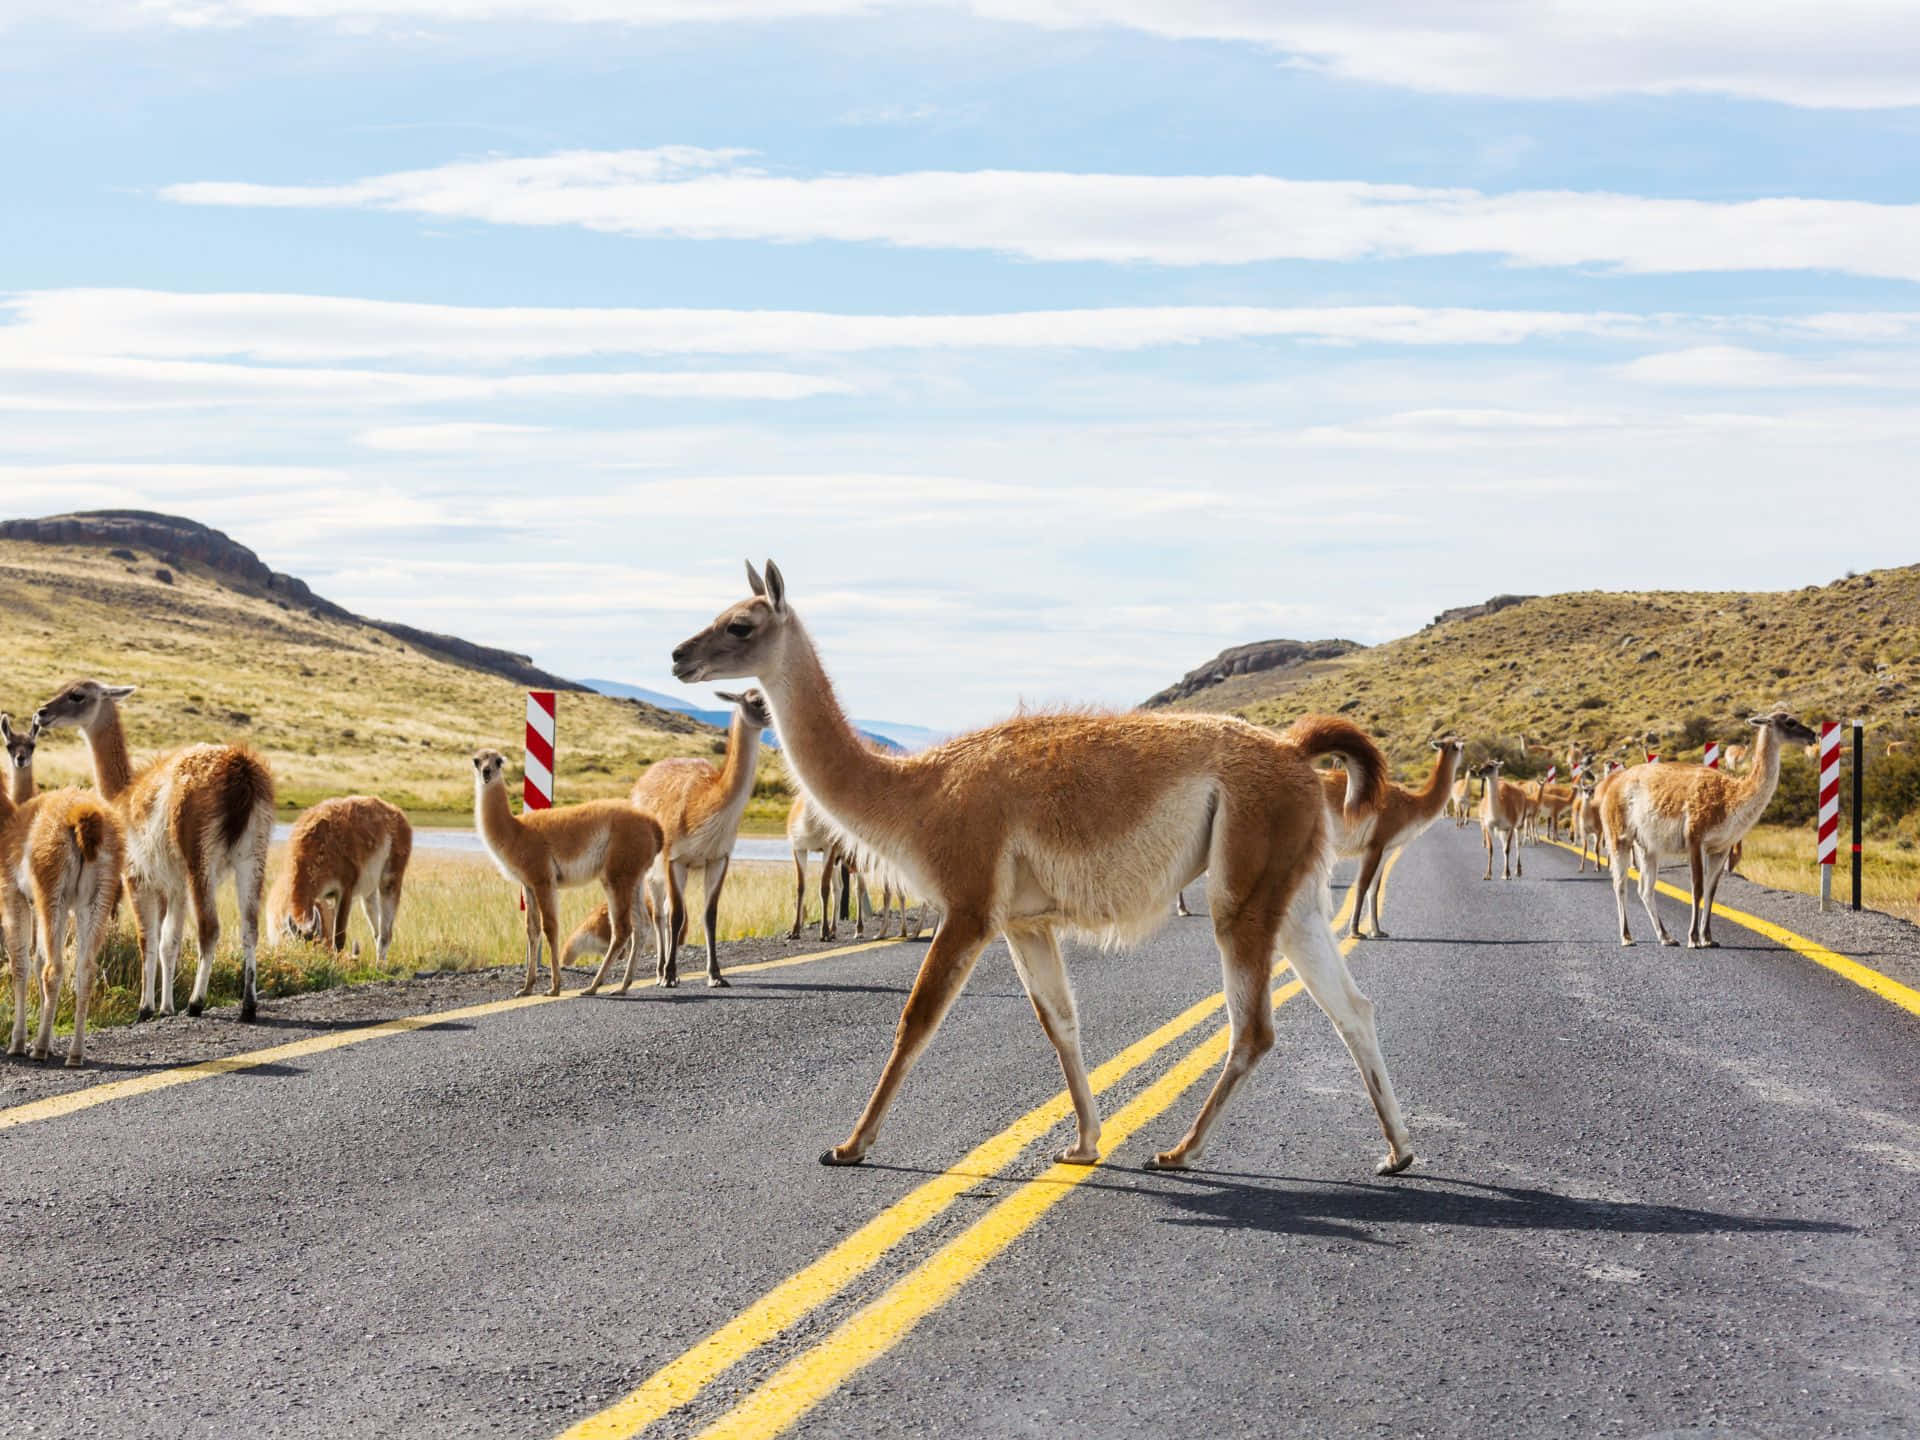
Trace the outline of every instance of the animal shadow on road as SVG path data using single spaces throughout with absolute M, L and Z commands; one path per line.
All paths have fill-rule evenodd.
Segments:
M 1278 1234 L 1318 1236 L 1375 1244 L 1388 1243 L 1372 1232 L 1383 1226 L 1436 1225 L 1499 1230 L 1553 1230 L 1616 1234 L 1854 1233 L 1855 1227 L 1829 1221 L 1728 1213 L 1682 1206 L 1583 1199 L 1536 1188 L 1486 1184 L 1429 1174 L 1419 1176 L 1421 1184 L 1332 1183 L 1301 1177 L 1190 1172 L 1164 1176 L 1194 1187 L 1182 1190 L 1159 1185 L 1130 1192 L 1175 1208 L 1162 1224 L 1262 1230 Z

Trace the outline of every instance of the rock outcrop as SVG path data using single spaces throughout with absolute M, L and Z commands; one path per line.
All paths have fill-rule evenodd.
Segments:
M 1332 659 L 1366 647 L 1350 640 L 1332 639 L 1309 642 L 1284 639 L 1274 639 L 1229 648 L 1144 702 L 1143 709 L 1161 708 L 1187 698 L 1235 676 L 1280 668 L 1318 660 Z

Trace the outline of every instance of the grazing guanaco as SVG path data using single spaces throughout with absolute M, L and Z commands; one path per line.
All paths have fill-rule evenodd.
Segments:
M 1491 880 L 1495 833 L 1502 835 L 1502 880 L 1523 876 L 1523 856 L 1517 843 L 1529 812 L 1529 799 L 1523 785 L 1501 779 L 1499 773 L 1505 762 L 1497 758 L 1487 762 L 1475 772 L 1484 781 L 1479 816 L 1487 862 L 1484 880 Z
M 751 689 L 741 694 L 717 693 L 737 709 L 730 725 L 723 765 L 688 756 L 655 761 L 632 787 L 628 801 L 660 823 L 675 871 L 674 886 L 684 895 L 693 869 L 702 872 L 708 986 L 727 987 L 719 965 L 717 936 L 719 903 L 744 811 L 753 794 L 761 736 L 772 720 L 760 691 Z M 663 933 L 668 922 L 667 880 L 658 861 L 647 880 L 648 909 L 655 927 L 657 980 L 665 987 L 677 984 L 675 957 L 687 923 L 683 908 L 672 936 Z M 565 956 L 603 953 L 612 935 L 606 906 L 594 910 L 568 940 Z
M 1465 741 L 1449 737 L 1429 742 L 1437 753 L 1435 765 L 1426 783 L 1417 792 L 1389 782 L 1378 804 L 1356 818 L 1347 808 L 1347 777 L 1333 772 L 1320 772 L 1337 854 L 1359 856 L 1361 861 L 1353 893 L 1355 897 L 1347 933 L 1351 938 L 1363 938 L 1362 914 L 1370 905 L 1372 938 L 1390 938 L 1382 927 L 1380 915 L 1380 881 L 1387 857 L 1413 841 L 1438 819 L 1450 796 L 1458 763 L 1465 749 Z
M 39 1022 L 31 1056 L 44 1061 L 50 1053 L 55 1016 L 64 979 L 67 923 L 71 917 L 74 931 L 74 1025 L 64 1064 L 74 1068 L 84 1063 L 86 1022 L 98 958 L 118 902 L 126 839 L 116 813 L 96 796 L 77 789 L 55 789 L 16 804 L 9 790 L 0 791 L 0 933 L 12 963 L 13 1021 L 7 1054 L 25 1053 L 30 975 L 39 974 Z
M 1072 1164 L 1098 1161 L 1100 1125 L 1081 1051 L 1076 1003 L 1059 944 L 1062 932 L 1122 944 L 1164 923 L 1173 893 L 1205 872 L 1210 913 L 1221 957 L 1231 1039 L 1223 1068 L 1186 1136 L 1151 1162 L 1160 1169 L 1192 1164 L 1231 1093 L 1273 1043 L 1270 982 L 1276 939 L 1355 1059 L 1390 1149 L 1379 1172 L 1396 1174 L 1413 1162 L 1411 1142 L 1379 1048 L 1371 1004 L 1355 986 L 1329 927 L 1330 826 L 1312 760 L 1327 753 L 1342 756 L 1359 797 L 1376 804 L 1385 779 L 1385 758 L 1364 731 L 1340 717 L 1308 716 L 1279 736 L 1229 716 L 1155 712 L 1026 714 L 909 756 L 878 755 L 849 724 L 776 565 L 763 576 L 748 565 L 751 593 L 673 651 L 674 673 L 682 682 L 754 676 L 767 694 L 789 763 L 809 799 L 837 829 L 896 868 L 944 916 L 909 995 L 877 1086 L 848 1139 L 820 1157 L 829 1165 L 857 1164 L 867 1155 L 896 1094 L 995 932 L 1004 935 L 1033 1007 L 1056 1050 L 1077 1118 L 1077 1139 L 1059 1158 Z
M 285 865 L 266 902 L 266 931 L 311 941 L 327 936 L 335 953 L 344 948 L 350 912 L 358 900 L 375 937 L 377 963 L 385 967 L 412 844 L 412 827 L 402 810 L 376 797 L 357 795 L 321 801 L 302 815 L 290 834 Z
M 562 954 L 558 929 L 557 890 L 599 881 L 606 895 L 612 926 L 610 946 L 585 994 L 595 994 L 615 961 L 624 956 L 627 963 L 620 993 L 625 993 L 634 981 L 638 950 L 638 926 L 645 876 L 664 849 L 660 824 L 624 800 L 593 801 L 513 815 L 503 777 L 506 759 L 498 750 L 479 750 L 473 755 L 476 829 L 502 875 L 522 887 L 527 919 L 526 970 L 520 996 L 533 992 L 543 939 L 551 962 L 549 995 L 559 995 Z M 676 920 L 680 897 L 669 871 L 670 905 Z
M 7 788 L 11 799 L 17 805 L 24 804 L 35 796 L 34 756 L 41 729 L 37 724 L 31 724 L 25 733 L 13 729 L 10 715 L 0 714 L 0 742 L 4 742 L 8 760 L 8 775 Z
M 1815 739 L 1813 730 L 1783 710 L 1748 719 L 1757 730 L 1752 767 L 1745 776 L 1732 777 L 1696 764 L 1661 763 L 1632 767 L 1610 778 L 1601 789 L 1601 818 L 1611 862 L 1622 946 L 1631 945 L 1626 896 L 1628 857 L 1639 870 L 1641 899 L 1662 945 L 1676 945 L 1657 913 L 1654 901 L 1662 856 L 1684 850 L 1690 862 L 1690 919 L 1687 943 L 1692 949 L 1717 946 L 1711 935 L 1712 905 L 1732 852 L 1759 819 L 1777 790 L 1781 745 L 1788 741 L 1805 744 Z
M 164 754 L 135 772 L 117 706 L 135 687 L 106 685 L 91 679 L 72 682 L 36 712 L 32 722 L 43 730 L 77 727 L 88 741 L 98 792 L 118 813 L 126 836 L 124 880 L 131 895 L 143 959 L 140 1018 L 175 1013 L 174 984 L 187 919 L 193 920 L 198 946 L 197 969 L 186 1009 L 191 1016 L 204 1009 L 221 930 L 215 894 L 222 879 L 232 876 L 240 920 L 243 957 L 241 1019 L 251 1021 L 257 1015 L 256 956 L 267 858 L 274 818 L 274 783 L 265 761 L 245 746 L 201 744 Z

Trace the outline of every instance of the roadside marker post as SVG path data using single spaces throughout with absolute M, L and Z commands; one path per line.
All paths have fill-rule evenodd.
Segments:
M 1817 856 L 1820 869 L 1820 910 L 1824 913 L 1831 908 L 1833 867 L 1837 860 L 1839 817 L 1840 724 L 1829 721 L 1820 723 L 1818 742 L 1819 772 L 1819 795 Z
M 1704 747 L 1703 762 L 1708 769 L 1719 769 L 1721 756 L 1721 748 L 1718 742 L 1709 740 Z
M 531 690 L 527 692 L 523 794 L 523 808 L 527 810 L 548 809 L 553 805 L 556 725 L 556 693 L 548 690 Z
M 1852 809 L 1852 911 L 1859 912 L 1862 907 L 1862 834 L 1863 820 L 1864 722 L 1856 717 L 1852 722 L 1853 742 Z
M 553 803 L 556 726 L 556 693 L 549 690 L 529 690 L 527 695 L 524 749 L 523 811 L 550 809 Z M 523 890 L 518 901 L 520 910 L 526 910 L 526 898 Z

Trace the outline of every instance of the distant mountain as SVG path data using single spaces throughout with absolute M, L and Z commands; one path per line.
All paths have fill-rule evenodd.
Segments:
M 723 729 L 731 725 L 733 708 L 706 709 L 684 699 L 646 688 L 608 679 L 585 678 L 579 683 L 604 696 L 638 701 L 661 708 L 674 710 Z M 943 737 L 923 727 L 885 722 L 871 722 L 856 719 L 853 723 L 864 736 L 883 749 L 904 753 L 924 747 Z M 764 741 L 774 748 L 779 748 L 777 736 L 768 730 Z

